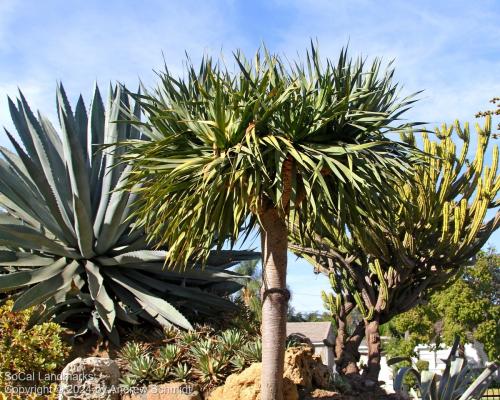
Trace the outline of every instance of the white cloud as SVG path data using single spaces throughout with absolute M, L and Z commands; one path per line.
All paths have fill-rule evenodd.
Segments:
M 362 54 L 369 57 L 380 56 L 387 60 L 395 59 L 396 78 L 404 84 L 406 94 L 423 89 L 422 99 L 408 115 L 418 119 L 433 122 L 449 121 L 455 118 L 472 119 L 474 113 L 485 106 L 488 100 L 500 92 L 498 73 L 500 69 L 500 32 L 497 28 L 498 13 L 490 12 L 495 3 L 491 1 L 471 2 L 448 2 L 441 6 L 435 2 L 420 1 L 416 2 L 371 2 L 362 0 L 352 1 L 309 1 L 291 1 L 296 17 L 290 25 L 281 29 L 281 49 L 288 54 L 294 54 L 296 50 L 305 48 L 310 38 L 318 38 L 322 54 L 333 58 L 348 41 L 352 55 Z

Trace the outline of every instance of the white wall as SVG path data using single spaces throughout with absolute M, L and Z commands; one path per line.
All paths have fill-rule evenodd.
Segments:
M 313 343 L 315 355 L 316 354 L 321 356 L 322 363 L 326 365 L 333 371 L 334 365 L 334 359 L 333 350 L 329 347 L 325 346 L 324 343 Z

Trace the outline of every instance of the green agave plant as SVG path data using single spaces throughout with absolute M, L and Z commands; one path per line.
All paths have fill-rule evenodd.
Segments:
M 435 372 L 427 371 L 419 371 L 413 367 L 405 367 L 400 369 L 397 374 L 394 381 L 394 390 L 400 393 L 404 393 L 416 399 L 429 400 L 461 400 L 480 399 L 494 378 L 498 366 L 495 362 L 489 366 L 474 380 L 472 379 L 471 370 L 467 364 L 465 359 L 456 355 L 459 343 L 459 338 L 457 337 L 445 362 L 446 366 L 442 376 L 438 377 Z M 413 375 L 417 381 L 418 392 L 413 389 L 408 390 L 404 384 L 404 379 L 409 374 Z M 412 362 L 412 360 L 406 357 L 396 357 L 387 361 L 389 366 L 402 361 L 407 361 Z
M 258 257 L 257 253 L 249 251 L 212 251 L 206 267 L 196 265 L 182 273 L 164 269 L 166 250 L 155 250 L 146 240 L 142 229 L 134 229 L 134 218 L 129 218 L 137 200 L 136 195 L 119 189 L 126 185 L 131 166 L 117 161 L 124 150 L 113 145 L 119 141 L 143 138 L 138 128 L 123 122 L 131 113 L 140 119 L 141 110 L 122 86 L 111 87 L 106 108 L 96 85 L 88 112 L 81 96 L 73 112 L 62 85 L 57 86 L 57 109 L 61 129 L 59 134 L 49 120 L 39 113 L 35 116 L 21 92 L 16 104 L 9 98 L 11 117 L 24 147 L 6 130 L 16 153 L 0 147 L 0 207 L 5 211 L 0 214 L 0 292 L 11 292 L 15 298 L 14 311 L 37 305 L 44 305 L 39 314 L 39 321 L 55 316 L 57 321 L 76 322 L 80 324 L 77 334 L 91 331 L 117 339 L 116 321 L 134 324 L 147 321 L 165 326 L 175 325 L 189 330 L 193 327 L 183 313 L 209 316 L 235 308 L 230 301 L 222 297 L 241 288 L 237 278 L 242 277 L 227 269 L 242 261 Z

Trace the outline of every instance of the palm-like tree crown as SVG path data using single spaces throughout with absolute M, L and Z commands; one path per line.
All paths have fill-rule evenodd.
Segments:
M 143 195 L 136 211 L 140 224 L 161 244 L 167 244 L 170 250 L 167 256 L 167 263 L 184 265 L 191 255 L 204 260 L 214 240 L 221 245 L 228 238 L 234 243 L 244 222 L 251 228 L 257 223 L 261 210 L 270 204 L 282 210 L 286 216 L 294 216 L 305 232 L 313 228 L 315 218 L 323 212 L 341 215 L 340 221 L 349 223 L 360 213 L 368 214 L 382 207 L 395 176 L 405 174 L 409 164 L 409 147 L 386 138 L 386 133 L 403 127 L 395 122 L 414 100 L 410 98 L 399 99 L 397 85 L 392 82 L 393 70 L 380 73 L 381 63 L 377 60 L 367 68 L 363 60 L 351 61 L 343 50 L 336 65 L 327 60 L 323 67 L 314 45 L 307 55 L 305 64 L 286 64 L 277 56 L 259 52 L 251 63 L 238 52 L 235 56 L 238 72 L 232 73 L 223 65 L 204 59 L 197 72 L 191 64 L 185 78 L 177 79 L 167 69 L 163 74 L 160 86 L 152 92 L 138 98 L 150 121 L 142 128 L 152 141 L 130 141 L 126 159 L 133 161 L 131 185 L 141 184 L 139 192 Z

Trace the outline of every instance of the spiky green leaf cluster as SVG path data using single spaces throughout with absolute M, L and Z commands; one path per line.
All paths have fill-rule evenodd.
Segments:
M 233 309 L 232 303 L 220 296 L 239 290 L 238 276 L 227 269 L 240 261 L 254 258 L 259 255 L 252 252 L 211 252 L 204 270 L 197 264 L 186 275 L 164 270 L 163 265 L 167 253 L 164 248 L 155 251 L 147 242 L 143 230 L 135 227 L 135 221 L 131 216 L 137 196 L 121 189 L 126 186 L 131 167 L 118 161 L 124 149 L 113 147 L 119 141 L 143 138 L 137 128 L 121 121 L 130 114 L 140 119 L 140 109 L 121 86 L 111 88 L 106 107 L 96 86 L 88 111 L 81 97 L 73 111 L 61 84 L 57 91 L 57 105 L 60 127 L 59 132 L 42 114 L 34 115 L 22 93 L 17 103 L 9 100 L 11 116 L 23 146 L 7 131 L 16 153 L 0 147 L 0 205 L 6 212 L 0 214 L 0 291 L 13 293 L 15 311 L 39 304 L 46 306 L 39 316 L 39 322 L 55 315 L 57 321 L 75 321 L 80 334 L 88 330 L 116 337 L 115 322 L 137 324 L 146 321 L 168 326 L 172 324 L 188 329 L 192 325 L 179 310 L 210 316 L 215 313 Z
M 458 337 L 451 349 L 449 356 L 445 361 L 446 366 L 441 376 L 438 376 L 435 372 L 427 371 L 419 371 L 414 367 L 404 367 L 399 370 L 394 380 L 394 390 L 398 393 L 404 394 L 414 399 L 431 400 L 459 400 L 480 399 L 493 380 L 499 365 L 494 363 L 483 370 L 481 374 L 473 380 L 471 367 L 467 363 L 466 359 L 456 355 L 459 341 Z M 412 389 L 408 391 L 404 384 L 405 377 L 411 374 L 415 377 L 419 393 Z M 412 360 L 405 357 L 398 357 L 388 361 L 389 365 L 405 360 Z
M 129 186 L 134 185 L 143 198 L 136 211 L 140 225 L 160 244 L 167 244 L 170 250 L 167 260 L 170 265 L 183 267 L 191 256 L 205 260 L 214 240 L 221 246 L 228 238 L 233 244 L 245 222 L 252 228 L 258 221 L 259 213 L 269 204 L 282 210 L 285 216 L 290 211 L 302 225 L 301 232 L 311 231 L 318 215 L 325 213 L 336 214 L 343 225 L 359 214 L 366 214 L 381 208 L 396 176 L 404 176 L 409 166 L 408 147 L 387 139 L 385 133 L 401 128 L 398 118 L 414 100 L 410 98 L 399 99 L 397 85 L 392 82 L 393 70 L 382 71 L 379 59 L 368 65 L 364 60 L 352 61 L 343 50 L 336 63 L 328 60 L 323 64 L 313 45 L 304 63 L 289 63 L 265 50 L 249 61 L 240 53 L 235 54 L 236 72 L 206 57 L 197 70 L 189 64 L 184 78 L 177 78 L 168 70 L 161 74 L 162 81 L 154 92 L 137 97 L 148 117 L 148 123 L 140 126 L 152 141 L 130 140 L 124 159 L 133 161 Z
M 127 363 L 127 371 L 122 380 L 122 384 L 128 387 L 132 386 L 173 381 L 184 381 L 189 379 L 198 383 L 205 389 L 209 389 L 219 385 L 231 374 L 242 370 L 252 363 L 261 361 L 262 355 L 262 345 L 259 337 L 252 337 L 250 333 L 232 328 L 215 335 L 212 331 L 191 331 L 183 332 L 158 349 L 149 349 L 135 342 L 126 343 L 118 357 Z

